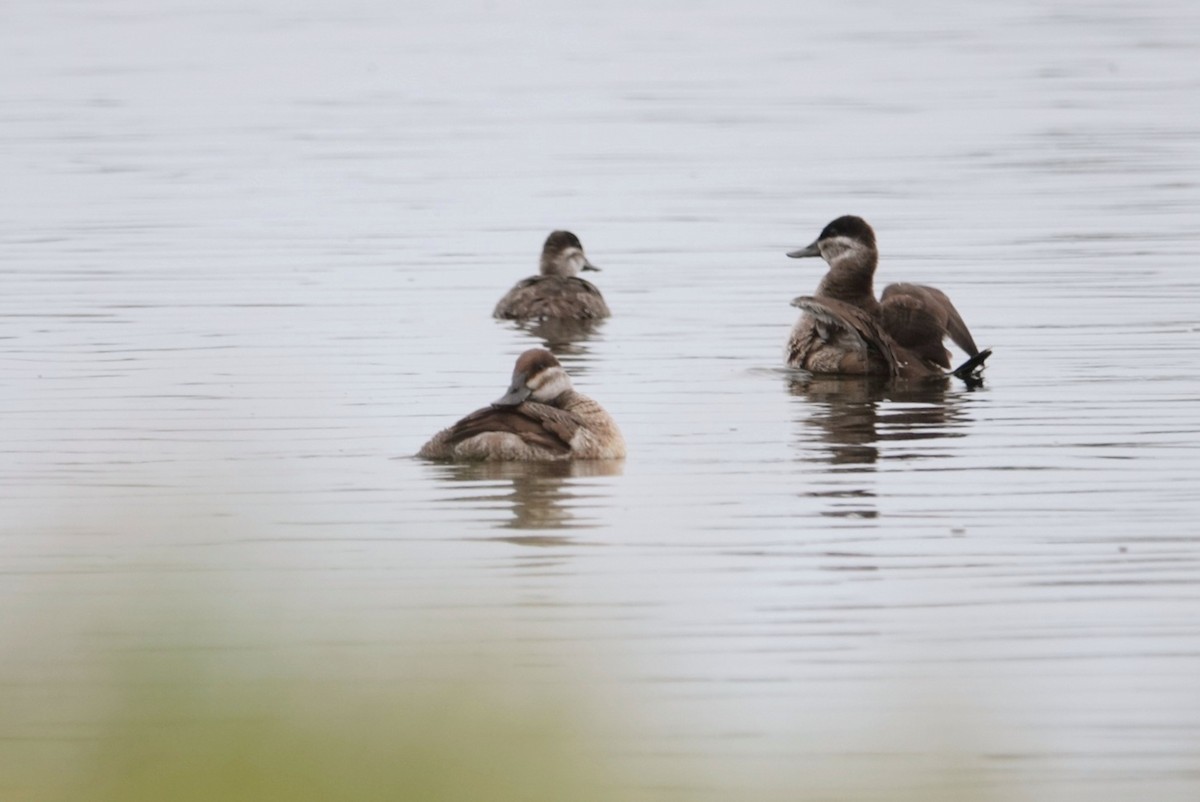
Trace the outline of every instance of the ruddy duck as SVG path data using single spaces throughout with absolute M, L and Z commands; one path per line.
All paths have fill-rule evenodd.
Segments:
M 552 353 L 543 349 L 530 349 L 517 358 L 508 392 L 490 406 L 472 413 L 436 435 L 422 447 L 416 456 L 434 459 L 532 461 L 579 459 L 613 459 L 625 457 L 625 442 L 614 421 L 598 403 L 574 390 L 570 378 Z
M 786 352 L 787 365 L 817 374 L 870 375 L 915 378 L 952 374 L 968 380 L 980 371 L 991 350 L 980 350 L 950 299 L 937 288 L 907 283 L 887 285 L 879 301 L 874 296 L 873 279 L 878 260 L 874 230 L 862 219 L 855 216 L 842 216 L 828 224 L 812 244 L 787 254 L 793 258 L 821 256 L 830 267 L 813 296 L 796 297 L 791 304 L 806 312 L 792 329 Z M 951 372 L 951 355 L 942 342 L 947 336 L 971 358 Z
M 554 231 L 546 239 L 540 261 L 540 275 L 521 280 L 502 298 L 494 309 L 493 316 L 500 319 L 529 320 L 562 319 L 589 320 L 609 317 L 611 313 L 600 292 L 594 285 L 578 276 L 581 271 L 600 271 L 586 257 L 580 240 L 569 231 Z

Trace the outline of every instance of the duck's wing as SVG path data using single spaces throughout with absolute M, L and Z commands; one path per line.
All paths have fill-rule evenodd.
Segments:
M 602 297 L 600 290 L 593 284 L 587 280 L 576 275 L 563 279 L 564 289 L 568 287 L 574 292 Z
M 578 307 L 580 315 L 587 318 L 602 318 L 609 317 L 611 313 L 599 289 L 593 283 L 576 276 L 568 278 L 567 283 L 575 292 L 571 293 L 574 304 Z
M 518 407 L 521 414 L 537 421 L 541 427 L 566 445 L 568 451 L 572 441 L 577 433 L 584 427 L 584 423 L 578 416 L 573 413 L 561 408 L 527 400 Z
M 792 300 L 791 305 L 800 309 L 812 317 L 819 327 L 847 332 L 855 338 L 862 347 L 879 353 L 885 360 L 892 376 L 898 375 L 899 369 L 894 343 L 876 320 L 866 312 L 855 306 L 827 297 L 800 296 Z
M 536 310 L 530 309 L 530 300 L 537 297 L 536 292 L 530 292 L 540 282 L 547 277 L 537 275 L 519 281 L 500 299 L 493 311 L 493 317 L 500 319 L 518 319 L 536 316 Z
M 897 283 L 886 286 L 881 296 L 881 302 L 886 307 L 890 301 L 898 302 L 914 301 L 921 306 L 928 315 L 944 327 L 944 334 L 950 337 L 953 342 L 970 356 L 979 355 L 979 350 L 967 326 L 947 295 L 943 292 L 933 287 L 908 283 Z
M 570 452 L 570 438 L 579 427 L 579 422 L 567 412 L 545 405 L 527 401 L 515 407 L 488 407 L 475 411 L 452 426 L 447 432 L 446 445 L 452 446 L 478 435 L 488 433 L 506 433 L 514 435 L 530 445 L 565 454 Z

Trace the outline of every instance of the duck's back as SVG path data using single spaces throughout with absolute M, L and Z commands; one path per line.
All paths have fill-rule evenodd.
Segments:
M 571 392 L 564 408 L 528 401 L 515 407 L 489 407 L 478 410 L 437 434 L 416 455 L 423 458 L 495 461 L 555 461 L 569 459 L 612 459 L 625 457 L 625 442 L 614 421 L 598 403 L 588 397 Z
M 577 320 L 607 318 L 611 313 L 599 290 L 589 282 L 580 278 L 547 275 L 528 278 L 515 285 L 497 304 L 493 316 L 500 319 L 528 320 L 543 319 L 573 319 Z
M 452 426 L 437 433 L 418 453 L 419 457 L 439 459 L 526 461 L 560 460 L 571 457 L 571 444 L 560 433 L 545 425 L 542 414 L 530 414 L 529 410 L 536 407 L 537 413 L 542 411 L 542 405 L 524 404 L 514 408 L 487 407 L 470 414 Z

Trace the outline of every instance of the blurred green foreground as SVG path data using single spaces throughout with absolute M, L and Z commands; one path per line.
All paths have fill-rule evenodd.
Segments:
M 160 598 L 142 597 L 136 611 L 122 603 L 128 614 L 89 616 L 68 603 L 7 619 L 0 702 L 0 794 L 2 802 L 305 802 L 309 800 L 420 800 L 424 802 L 491 802 L 688 800 L 730 798 L 718 788 L 753 787 L 742 799 L 983 799 L 957 781 L 955 794 L 938 792 L 938 776 L 904 784 L 909 791 L 877 794 L 882 777 L 856 778 L 835 764 L 808 776 L 756 778 L 747 787 L 717 760 L 686 755 L 652 777 L 636 769 L 641 710 L 604 710 L 603 692 L 579 677 L 542 661 L 527 678 L 520 668 L 538 660 L 504 648 L 480 647 L 472 659 L 454 661 L 353 641 L 318 641 L 289 650 L 263 646 L 280 640 L 277 632 L 166 610 Z

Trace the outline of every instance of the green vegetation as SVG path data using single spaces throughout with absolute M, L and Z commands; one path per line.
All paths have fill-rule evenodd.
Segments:
M 66 703 L 34 678 L 5 682 L 3 728 L 0 795 L 4 800 L 118 802 L 304 802 L 308 800 L 537 801 L 631 799 L 628 789 L 615 792 L 616 776 L 591 755 L 585 735 L 561 705 L 505 697 L 484 682 L 443 681 L 397 674 L 392 682 L 352 683 L 296 677 L 297 667 L 280 666 L 279 676 L 262 678 L 232 677 L 206 667 L 202 654 L 164 660 L 152 653 L 111 666 L 107 676 L 64 688 L 76 701 Z

